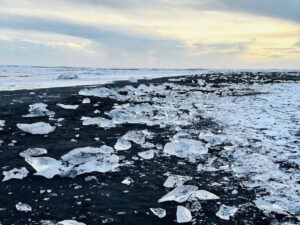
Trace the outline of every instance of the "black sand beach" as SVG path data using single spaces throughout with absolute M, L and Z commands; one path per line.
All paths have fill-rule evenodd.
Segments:
M 174 157 L 166 157 L 162 156 L 147 160 L 136 159 L 137 152 L 145 150 L 133 142 L 131 150 L 119 152 L 118 155 L 134 162 L 120 167 L 115 172 L 85 174 L 71 178 L 56 176 L 52 179 L 32 175 L 36 171 L 18 154 L 26 149 L 36 147 L 48 149 L 47 156 L 57 159 L 62 155 L 75 148 L 90 146 L 98 147 L 104 144 L 113 147 L 118 138 L 130 130 L 141 130 L 146 129 L 155 134 L 152 142 L 164 146 L 175 133 L 166 128 L 141 124 L 126 124 L 118 125 L 114 128 L 106 129 L 95 126 L 82 126 L 81 116 L 110 118 L 104 113 L 111 110 L 115 104 L 125 104 L 111 98 L 104 98 L 90 97 L 91 104 L 80 104 L 85 97 L 78 94 L 81 89 L 95 87 L 91 86 L 85 87 L 76 87 L 56 88 L 32 90 L 6 91 L 0 92 L 0 119 L 6 120 L 4 130 L 0 132 L 0 139 L 4 142 L 0 147 L 0 165 L 1 171 L 24 167 L 28 169 L 29 175 L 21 180 L 13 179 L 0 183 L 0 224 L 4 225 L 21 224 L 41 224 L 41 220 L 49 220 L 55 222 L 67 219 L 73 219 L 86 224 L 126 224 L 130 225 L 153 224 L 174 224 L 176 219 L 176 207 L 179 203 L 171 202 L 158 203 L 158 199 L 169 192 L 163 185 L 167 177 L 165 173 L 192 176 L 192 180 L 185 183 L 198 186 L 219 196 L 221 200 L 216 200 L 201 202 L 201 209 L 193 213 L 193 224 L 270 224 L 275 220 L 280 222 L 289 221 L 297 222 L 296 218 L 274 213 L 268 216 L 251 204 L 258 189 L 248 190 L 241 185 L 241 180 L 233 176 L 231 172 L 222 171 L 206 172 L 198 172 L 196 164 Z M 24 132 L 16 127 L 16 123 L 31 123 L 43 121 L 55 125 L 57 121 L 49 121 L 49 117 L 31 118 L 26 118 L 22 116 L 28 114 L 28 105 L 41 102 L 47 104 L 47 108 L 55 113 L 55 118 L 64 118 L 54 132 L 47 135 L 34 135 Z M 244 75 L 234 74 L 225 80 L 222 75 L 212 80 L 210 75 L 201 75 L 201 78 L 211 85 L 220 97 L 223 93 L 216 90 L 225 83 L 234 83 L 239 84 L 292 82 L 300 81 L 300 77 L 290 74 L 271 73 L 262 75 L 254 81 L 254 76 L 250 73 Z M 201 90 L 195 81 L 200 77 L 196 75 L 185 77 L 184 81 L 176 77 L 173 81 L 168 78 L 149 80 L 141 80 L 136 83 L 131 83 L 127 81 L 120 81 L 112 84 L 102 85 L 108 88 L 115 88 L 131 85 L 136 87 L 142 84 L 147 85 L 151 84 L 174 83 L 178 85 L 186 85 L 195 86 L 195 92 L 201 92 L 205 94 L 207 90 Z M 220 219 L 216 215 L 221 203 L 227 205 L 244 205 L 230 221 Z M 193 125 L 196 130 L 209 129 L 215 131 L 223 129 L 217 123 L 207 118 L 200 118 L 200 122 Z M 32 208 L 32 212 L 18 212 L 14 206 L 19 202 L 28 203 Z M 166 209 L 167 213 L 166 217 L 161 219 L 155 216 L 149 209 L 160 207 Z M 76 110 L 61 109 L 57 104 L 80 105 Z M 220 157 L 218 148 L 223 148 L 224 146 L 208 149 L 211 156 Z M 231 90 L 231 95 L 257 95 L 261 94 L 246 91 L 242 93 Z M 134 182 L 129 185 L 120 183 L 127 177 L 131 177 Z M 197 208 L 196 203 L 188 203 L 180 204 L 191 208 Z M 86 176 L 95 176 L 97 180 L 85 181 Z M 238 195 L 232 194 L 231 186 L 237 187 Z M 212 186 L 216 182 L 221 185 Z M 225 176 L 228 181 L 223 183 Z M 101 112 L 95 115 L 97 109 Z M 164 97 L 157 94 L 157 98 Z

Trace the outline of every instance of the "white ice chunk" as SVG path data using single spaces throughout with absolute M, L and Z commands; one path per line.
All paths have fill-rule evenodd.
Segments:
M 55 130 L 55 126 L 51 126 L 50 124 L 43 122 L 36 122 L 38 123 L 26 124 L 19 123 L 18 122 L 17 127 L 25 132 L 27 132 L 33 134 L 39 134 L 43 135 L 44 134 L 48 134 L 54 131 Z
M 119 94 L 115 91 L 114 90 L 103 87 L 99 88 L 91 89 L 84 89 L 79 91 L 79 94 L 85 96 L 93 96 L 102 98 L 106 98 L 110 96 L 118 95 Z
M 224 205 L 221 205 L 219 210 L 216 214 L 216 216 L 217 216 L 222 219 L 227 220 L 229 220 L 231 216 L 232 218 L 238 210 L 238 208 L 234 207 L 227 206 L 223 204 Z
M 177 220 L 177 223 L 186 223 L 191 221 L 192 219 L 191 211 L 185 207 L 181 206 L 177 206 L 176 216 Z
M 141 130 L 130 130 L 132 131 L 128 131 L 124 136 L 123 134 L 122 138 L 127 140 L 132 141 L 137 144 L 141 144 L 145 143 L 145 139 L 146 137 L 145 133 Z
M 275 203 L 273 203 L 273 204 L 260 198 L 256 200 L 255 199 L 255 203 L 256 207 L 264 211 L 269 212 L 273 212 L 271 211 L 276 212 L 282 214 L 287 214 L 286 212 L 287 208 L 283 208 L 283 207 Z
M 64 220 L 59 222 L 55 225 L 87 225 L 85 223 L 74 221 L 76 220 Z
M 205 145 L 205 144 L 199 141 L 194 140 L 190 139 L 181 139 L 180 141 L 176 141 L 167 143 L 164 147 L 164 153 L 171 155 L 174 155 L 180 158 L 188 158 L 191 160 L 193 160 L 203 154 L 204 154 L 208 153 L 208 149 Z
M 96 160 L 89 161 L 74 168 L 75 169 L 77 173 L 76 175 L 79 175 L 87 173 L 96 172 L 105 173 L 109 171 L 113 171 L 115 169 L 119 166 L 119 156 L 112 154 L 113 155 L 103 157 L 103 158 Z
M 25 158 L 26 157 L 38 156 L 42 155 L 47 154 L 47 150 L 43 148 L 28 148 L 28 149 L 18 154 L 20 155 L 20 156 Z
M 32 211 L 32 207 L 30 205 L 20 202 L 16 204 L 16 208 L 18 211 L 25 212 L 31 212 Z
M 46 108 L 48 105 L 44 103 L 34 103 L 36 104 L 29 105 L 29 114 L 28 114 L 22 117 L 38 117 L 51 116 L 51 117 L 55 115 L 55 113 L 51 111 L 50 111 Z
M 70 151 L 62 156 L 61 157 L 63 160 L 74 165 L 82 164 L 91 160 L 96 160 L 104 157 L 111 154 L 114 150 L 112 149 L 114 148 L 104 145 L 99 148 L 93 147 L 87 147 L 77 148 Z
M 61 162 L 55 159 L 48 157 L 27 157 L 26 156 L 25 161 L 33 167 L 36 171 L 35 175 L 39 175 L 49 179 L 53 178 L 56 175 L 62 174 L 61 173 L 64 168 Z
M 84 104 L 89 104 L 91 102 L 89 98 L 84 98 L 82 102 Z
M 3 173 L 4 177 L 2 181 L 6 181 L 12 179 L 21 179 L 25 178 L 28 174 L 29 173 L 27 169 L 24 167 L 23 167 L 19 169 L 15 168 L 9 171 L 3 171 Z
M 83 125 L 85 126 L 90 125 L 97 125 L 98 127 L 107 128 L 111 128 L 115 127 L 115 123 L 111 120 L 105 118 L 99 117 L 92 117 L 94 118 L 88 117 L 82 117 L 81 120 L 83 121 Z
M 131 148 L 131 143 L 125 139 L 121 138 L 119 138 L 114 146 L 115 149 L 118 150 L 127 150 Z
M 120 183 L 124 184 L 129 185 L 132 183 L 133 183 L 133 179 L 129 177 L 127 177 Z
M 0 120 L 0 131 L 4 129 L 3 128 L 5 125 L 5 120 Z M 1 147 L 1 142 L 0 145 Z
M 171 188 L 179 186 L 181 186 L 187 181 L 192 180 L 192 177 L 187 176 L 175 175 L 170 175 L 164 183 L 164 187 Z
M 177 187 L 158 200 L 159 203 L 167 201 L 175 201 L 181 203 L 187 200 L 193 192 L 194 192 L 199 188 L 193 185 L 183 185 L 178 187 Z
M 57 105 L 62 108 L 65 109 L 70 109 L 74 110 L 78 108 L 80 106 L 78 105 L 70 105 L 62 104 L 58 103 Z
M 166 216 L 166 210 L 162 208 L 150 208 L 150 209 L 152 213 L 160 218 L 162 218 Z
M 152 150 L 142 151 L 144 152 L 138 152 L 138 156 L 144 159 L 152 159 L 154 156 L 154 150 L 150 149 Z
M 221 199 L 218 196 L 212 193 L 205 190 L 197 190 L 197 191 L 193 193 L 193 197 L 194 197 L 200 200 L 214 200 Z
M 130 77 L 129 80 L 129 82 L 133 83 L 137 83 L 137 79 L 134 77 Z

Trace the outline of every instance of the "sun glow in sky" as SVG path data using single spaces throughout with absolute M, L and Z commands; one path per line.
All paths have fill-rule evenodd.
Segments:
M 60 66 L 128 67 L 191 68 L 300 68 L 300 1 L 292 0 L 281 1 L 277 0 L 268 0 L 264 1 L 254 0 L 184 0 L 180 1 L 172 0 L 146 0 L 142 1 L 134 0 L 42 0 L 38 1 L 22 0 L 0 0 L 0 64 Z

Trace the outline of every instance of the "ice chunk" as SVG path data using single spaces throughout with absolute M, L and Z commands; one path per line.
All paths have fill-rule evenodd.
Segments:
M 62 108 L 65 109 L 70 109 L 74 110 L 78 108 L 80 106 L 78 105 L 70 105 L 62 104 L 58 103 L 57 105 Z
M 105 173 L 109 171 L 113 171 L 115 169 L 119 166 L 119 158 L 117 155 L 111 154 L 113 155 L 103 157 L 103 158 L 97 160 L 93 160 L 80 165 L 79 166 L 74 168 L 77 173 L 76 175 L 79 175 L 87 173 L 96 172 Z
M 59 222 L 55 225 L 87 225 L 85 223 L 74 221 L 76 220 L 64 220 Z
M 164 153 L 171 155 L 174 155 L 180 158 L 187 158 L 191 160 L 193 160 L 203 154 L 204 154 L 208 153 L 208 149 L 205 145 L 205 144 L 199 141 L 194 140 L 190 139 L 181 139 L 180 141 L 176 141 L 167 143 L 164 147 Z
M 49 105 L 42 103 L 34 103 L 36 104 L 29 105 L 29 114 L 22 116 L 25 117 L 40 117 L 49 116 L 51 117 L 55 115 L 55 113 L 51 111 L 49 111 L 46 107 Z
M 104 145 L 99 148 L 91 147 L 86 147 L 78 148 L 74 149 L 60 157 L 65 161 L 66 161 L 71 164 L 76 165 L 81 164 L 87 162 L 91 160 L 96 160 L 104 157 L 111 154 L 114 150 L 112 149 L 114 148 Z
M 27 157 L 26 156 L 25 161 L 33 167 L 36 171 L 35 175 L 39 175 L 49 179 L 53 178 L 56 175 L 62 174 L 61 173 L 64 168 L 61 162 L 55 159 L 48 157 Z
M 87 117 L 82 117 L 81 120 L 83 121 L 83 125 L 85 126 L 90 125 L 97 125 L 98 127 L 107 128 L 111 128 L 115 127 L 115 123 L 111 120 L 106 119 L 101 117 L 93 117 L 95 118 Z
M 154 156 L 154 150 L 150 149 L 152 150 L 142 151 L 144 152 L 138 152 L 138 156 L 139 156 L 144 159 L 152 159 Z
M 47 150 L 43 148 L 28 148 L 28 149 L 18 154 L 20 155 L 20 156 L 25 158 L 26 157 L 38 156 L 42 155 L 47 154 Z
M 28 174 L 29 173 L 27 169 L 24 167 L 23 167 L 19 169 L 15 168 L 9 171 L 3 171 L 3 173 L 4 177 L 2 181 L 6 181 L 12 179 L 21 179 L 25 178 Z
M 91 102 L 89 98 L 84 98 L 82 102 L 84 104 L 89 104 Z
M 111 89 L 109 89 L 105 87 L 100 87 L 102 88 L 88 89 L 84 89 L 79 91 L 79 94 L 85 96 L 93 96 L 102 98 L 106 98 L 110 96 L 114 96 L 119 94 L 115 91 Z
M 131 148 L 131 143 L 125 139 L 121 138 L 119 138 L 114 146 L 115 149 L 118 150 L 127 150 Z
M 33 134 L 39 134 L 43 135 L 44 134 L 48 134 L 54 131 L 55 130 L 55 126 L 51 126 L 50 124 L 43 122 L 36 122 L 38 123 L 26 124 L 19 123 L 18 122 L 17 127 L 25 132 L 27 132 Z
M 31 212 L 32 211 L 32 207 L 30 205 L 20 202 L 16 204 L 16 208 L 18 211 L 25 212 Z
M 229 220 L 231 216 L 232 218 L 238 210 L 238 208 L 234 207 L 227 206 L 223 204 L 224 205 L 221 205 L 219 210 L 216 214 L 216 216 L 217 216 L 222 219 L 227 220 Z
M 158 200 L 159 203 L 167 201 L 175 201 L 181 203 L 187 200 L 193 192 L 194 192 L 199 188 L 193 185 L 183 185 L 178 187 L 177 187 Z
M 177 220 L 177 223 L 186 223 L 191 221 L 192 219 L 191 211 L 185 207 L 181 206 L 177 206 L 176 216 Z
M 183 185 L 186 181 L 192 180 L 192 177 L 186 176 L 174 175 L 170 175 L 164 183 L 164 187 L 171 188 Z
M 124 135 L 121 137 L 124 139 L 132 141 L 137 144 L 141 144 L 145 143 L 145 139 L 146 137 L 145 133 L 141 130 L 132 130 L 130 131 L 129 131 Z
M 75 74 L 62 74 L 58 76 L 57 79 L 60 80 L 67 80 L 78 79 L 78 76 Z
M 0 120 L 0 131 L 4 129 L 3 128 L 5 125 L 5 120 Z M 1 143 L 0 145 L 1 147 Z
M 133 183 L 133 179 L 129 177 L 127 177 L 120 183 L 124 184 L 129 185 L 132 183 Z
M 287 214 L 286 212 L 287 208 L 285 208 L 275 203 L 273 203 L 273 204 L 269 202 L 262 199 L 262 198 L 258 198 L 260 199 L 255 200 L 255 203 L 256 207 L 264 211 L 271 212 L 276 212 L 282 214 Z
M 166 210 L 162 208 L 150 208 L 150 209 L 152 213 L 160 218 L 162 218 L 166 216 Z
M 205 190 L 197 190 L 197 191 L 193 193 L 193 197 L 194 197 L 200 200 L 214 200 L 221 199 L 218 196 L 212 193 Z
M 134 77 L 130 77 L 129 80 L 129 82 L 133 83 L 137 83 L 137 79 Z

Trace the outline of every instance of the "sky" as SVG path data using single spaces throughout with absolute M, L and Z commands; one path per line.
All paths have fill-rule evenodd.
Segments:
M 130 68 L 234 68 L 239 69 L 300 68 L 300 0 L 147 0 L 0 0 L 0 65 L 59 66 Z

